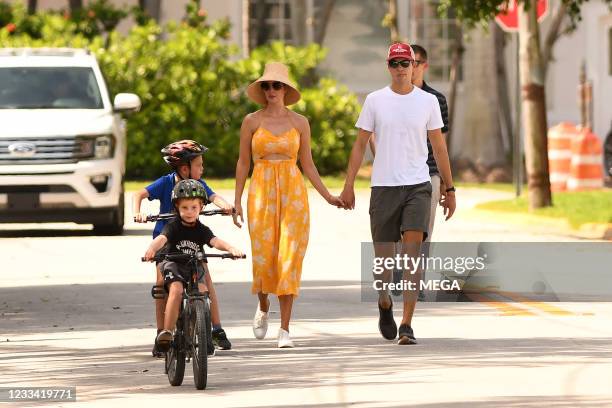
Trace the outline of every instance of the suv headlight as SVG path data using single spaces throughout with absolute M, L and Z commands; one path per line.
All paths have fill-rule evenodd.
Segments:
M 94 158 L 99 159 L 107 159 L 113 157 L 114 147 L 114 139 L 112 135 L 102 135 L 94 138 Z
M 112 158 L 114 154 L 115 142 L 114 136 L 110 134 L 104 134 L 102 135 L 82 135 L 76 137 L 74 155 L 75 158 L 80 160 L 101 159 L 105 159 Z

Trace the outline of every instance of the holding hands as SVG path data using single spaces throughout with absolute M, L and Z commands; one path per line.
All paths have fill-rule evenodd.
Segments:
M 338 196 L 334 196 L 330 194 L 326 197 L 326 201 L 330 204 L 339 208 L 344 208 L 345 206 L 345 204 L 343 200 Z
M 347 186 L 345 186 L 340 196 L 341 201 L 342 200 L 344 204 L 342 207 L 346 210 L 351 210 L 355 208 L 355 195 L 354 188 Z

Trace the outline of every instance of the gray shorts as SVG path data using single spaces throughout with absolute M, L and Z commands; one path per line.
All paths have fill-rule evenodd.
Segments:
M 427 239 L 430 214 L 432 187 L 430 181 L 414 185 L 385 187 L 372 187 L 369 211 L 370 217 L 372 238 L 373 242 L 399 242 L 404 231 L 423 231 L 423 240 Z

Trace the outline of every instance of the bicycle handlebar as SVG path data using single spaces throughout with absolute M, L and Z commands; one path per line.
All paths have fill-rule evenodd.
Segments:
M 236 259 L 246 259 L 246 255 L 239 256 L 235 256 L 230 253 L 223 253 L 207 254 L 199 252 L 194 255 L 182 253 L 177 253 L 159 254 L 152 258 L 151 261 L 161 261 L 166 260 L 173 261 L 186 262 L 192 259 L 195 259 L 199 261 L 209 258 Z M 140 257 L 142 262 L 148 262 L 144 257 Z
M 164 213 L 156 215 L 148 215 L 145 220 L 145 222 L 149 222 L 161 220 L 165 220 L 172 219 L 178 215 L 175 213 Z M 229 214 L 224 210 L 218 209 L 220 210 L 210 210 L 200 211 L 199 215 L 207 216 L 218 215 L 234 215 L 236 212 L 235 208 L 232 208 L 232 212 Z M 136 221 L 136 217 L 134 217 L 134 221 Z

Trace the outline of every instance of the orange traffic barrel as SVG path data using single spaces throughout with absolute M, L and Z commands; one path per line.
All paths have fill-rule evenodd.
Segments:
M 603 143 L 588 127 L 581 129 L 579 136 L 572 142 L 572 153 L 570 171 L 570 177 L 567 184 L 569 190 L 576 191 L 581 190 L 598 189 L 603 187 Z
M 550 128 L 548 132 L 548 148 L 549 170 L 551 189 L 553 192 L 564 191 L 567 189 L 567 184 L 570 177 L 570 173 L 572 153 L 572 141 L 578 138 L 579 132 L 576 126 L 568 122 L 563 122 Z

